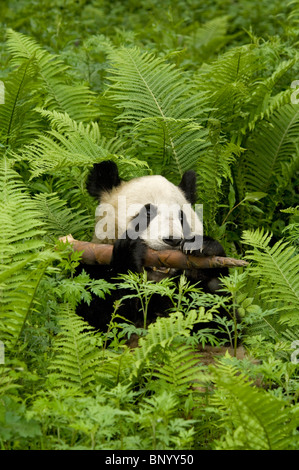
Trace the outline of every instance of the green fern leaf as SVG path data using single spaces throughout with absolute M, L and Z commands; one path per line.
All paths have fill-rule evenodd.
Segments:
M 105 351 L 105 356 L 101 363 L 100 372 L 98 370 L 97 381 L 102 384 L 109 389 L 113 388 L 120 384 L 126 385 L 130 384 L 131 378 L 131 374 L 135 364 L 134 356 L 129 348 L 123 347 L 122 351 L 113 352 L 115 351 L 109 349 Z
M 163 380 L 168 384 L 174 387 L 175 391 L 187 391 L 194 381 L 198 380 L 200 373 L 199 365 L 200 361 L 200 357 L 195 354 L 194 350 L 187 345 L 183 344 L 175 348 L 172 347 L 167 350 L 165 356 L 165 361 L 159 368 L 159 370 L 155 370 L 153 374 L 156 377 Z
M 213 19 L 194 29 L 191 36 L 186 38 L 186 43 L 189 49 L 200 62 L 205 61 L 209 61 L 214 54 L 230 40 L 230 36 L 226 33 L 229 25 L 229 18 L 226 16 L 222 16 Z
M 148 328 L 148 332 L 146 337 L 139 340 L 139 347 L 135 351 L 135 368 L 133 371 L 133 375 L 138 375 L 147 363 L 148 367 L 153 361 L 156 354 L 166 349 L 175 341 L 179 341 L 189 336 L 193 327 L 196 322 L 200 321 L 200 317 L 204 322 L 204 314 L 191 311 L 185 316 L 180 312 L 171 313 L 167 318 L 158 318 L 155 323 L 150 324 Z
M 13 346 L 19 337 L 29 314 L 33 307 L 38 286 L 48 265 L 55 256 L 51 253 L 42 251 L 44 243 L 40 236 L 44 233 L 36 206 L 28 194 L 18 174 L 10 168 L 10 162 L 5 158 L 0 165 L 0 221 L 1 225 L 0 246 L 0 322 L 1 338 L 6 341 L 8 347 Z
M 226 432 L 216 444 L 217 449 L 234 450 L 283 450 L 296 448 L 296 441 L 295 431 L 299 418 L 299 410 L 298 405 L 289 407 L 285 401 L 270 394 L 264 390 L 255 388 L 246 379 L 237 369 L 230 365 L 220 364 L 214 370 L 214 379 L 216 386 L 216 391 L 212 401 L 221 412 L 222 425 Z
M 93 94 L 87 86 L 83 85 L 71 85 L 66 82 L 67 72 L 68 67 L 56 56 L 46 51 L 33 39 L 9 29 L 8 32 L 7 48 L 12 55 L 12 64 L 18 66 L 34 57 L 36 63 L 47 94 L 45 106 L 49 109 L 68 113 L 72 119 L 79 121 L 91 121 L 96 117 L 97 113 Z
M 270 243 L 272 236 L 260 229 L 255 231 L 245 231 L 243 234 L 243 242 L 254 247 L 246 253 L 247 258 L 255 262 L 257 264 L 251 267 L 250 271 L 252 275 L 260 279 L 260 292 L 270 306 L 275 306 L 280 315 L 280 320 L 291 325 L 299 325 L 299 319 L 299 255 L 295 253 L 295 248 L 289 243 L 282 240 L 278 241 L 272 247 Z
M 41 214 L 41 219 L 43 222 L 43 227 L 51 237 L 57 238 L 70 233 L 77 239 L 83 239 L 86 233 L 91 233 L 94 226 L 94 222 L 86 212 L 84 209 L 80 210 L 72 210 L 66 206 L 66 201 L 60 199 L 56 193 L 52 194 L 41 193 L 35 196 L 36 206 L 39 210 Z
M 141 140 L 141 149 L 145 149 L 147 138 L 150 145 L 147 154 L 151 151 L 151 163 L 157 156 L 157 147 L 160 168 L 164 169 L 171 160 L 172 172 L 176 175 L 182 175 L 185 170 L 192 168 L 197 160 L 201 150 L 201 141 L 206 134 L 206 130 L 201 130 L 197 121 L 199 117 L 203 115 L 203 105 L 206 101 L 206 96 L 195 92 L 193 86 L 183 74 L 172 65 L 168 64 L 162 59 L 147 53 L 141 54 L 138 49 L 121 48 L 110 53 L 110 57 L 113 66 L 110 77 L 111 84 L 108 94 L 115 102 L 117 107 L 123 109 L 117 120 L 125 126 L 135 126 L 134 131 L 138 137 L 143 136 Z M 139 141 L 135 145 L 138 149 Z
M 245 174 L 244 178 L 247 192 L 260 191 L 267 193 L 277 191 L 280 193 L 288 186 L 293 169 L 293 164 L 298 165 L 299 161 L 298 143 L 299 141 L 299 106 L 289 104 L 284 106 L 272 115 L 269 122 L 263 121 L 256 127 L 254 132 L 248 139 L 245 166 Z M 289 175 L 286 170 L 288 166 L 292 167 Z M 282 169 L 285 168 L 282 175 Z
M 202 91 L 209 92 L 210 100 L 210 105 L 213 109 L 212 114 L 213 118 L 219 119 L 223 123 L 223 127 L 229 130 L 235 129 L 235 123 L 238 122 L 238 130 L 243 127 L 245 122 L 247 122 L 252 107 L 254 108 L 255 103 L 251 103 L 252 99 L 252 93 L 255 88 L 255 80 L 256 75 L 265 65 L 265 59 L 256 54 L 256 48 L 253 44 L 234 48 L 223 54 L 217 60 L 210 64 L 204 64 L 198 74 L 198 85 Z
M 57 171 L 67 167 L 79 166 L 84 167 L 89 166 L 96 160 L 108 158 L 109 153 L 108 149 L 111 142 L 106 142 L 106 139 L 101 140 L 99 133 L 99 129 L 96 124 L 86 125 L 76 123 L 67 113 L 60 113 L 42 110 L 39 110 L 41 115 L 49 119 L 52 129 L 48 132 L 39 136 L 32 144 L 24 146 L 20 156 L 14 155 L 16 159 L 31 161 L 32 177 L 36 177 L 44 173 L 49 172 Z
M 255 127 L 256 123 L 264 119 L 269 119 L 271 115 L 284 105 L 289 103 L 293 89 L 289 88 L 272 96 L 271 95 L 275 86 L 279 80 L 289 69 L 293 67 L 296 62 L 296 58 L 290 60 L 280 62 L 270 77 L 260 81 L 255 91 L 255 101 L 259 104 L 257 108 L 252 111 L 253 117 L 248 124 L 248 128 L 251 132 Z M 245 134 L 245 129 L 243 131 Z
M 15 71 L 11 72 L 5 81 L 5 105 L 0 105 L 0 141 L 4 150 L 16 148 L 37 134 L 40 126 L 38 114 L 32 110 L 36 103 L 35 90 L 34 88 L 36 81 L 37 70 L 35 60 L 32 58 L 23 62 L 19 68 Z
M 49 367 L 50 374 L 48 380 L 53 383 L 54 387 L 74 388 L 79 390 L 90 391 L 94 385 L 98 361 L 100 356 L 100 351 L 96 346 L 96 338 L 94 330 L 75 313 L 74 307 L 69 304 L 65 304 L 60 307 L 60 312 L 59 323 L 61 330 L 54 343 L 54 356 L 53 361 Z

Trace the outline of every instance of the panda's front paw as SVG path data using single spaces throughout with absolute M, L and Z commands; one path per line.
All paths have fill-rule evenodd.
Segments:
M 195 256 L 226 256 L 225 252 L 221 244 L 217 241 L 207 236 L 202 236 L 196 235 L 192 238 L 188 239 L 184 241 L 183 246 L 183 252 L 186 254 L 191 254 Z
M 115 272 L 119 274 L 126 273 L 128 271 L 137 272 L 141 272 L 144 264 L 145 255 L 147 248 L 144 242 L 139 238 L 134 240 L 127 237 L 127 238 L 117 240 L 114 245 L 112 257 L 111 266 Z
M 196 235 L 191 238 L 185 239 L 182 245 L 182 251 L 186 254 L 191 254 L 197 256 L 198 256 L 202 254 L 203 242 L 203 237 L 198 235 Z
M 224 249 L 221 244 L 217 241 L 209 237 L 205 236 L 204 235 L 203 240 L 202 255 L 205 256 L 218 256 L 225 257 L 226 255 Z

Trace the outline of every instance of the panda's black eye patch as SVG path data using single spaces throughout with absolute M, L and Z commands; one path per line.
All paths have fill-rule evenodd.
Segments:
M 131 221 L 131 226 L 130 230 L 132 230 L 136 233 L 137 232 L 143 232 L 149 225 L 156 216 L 157 214 L 157 210 L 156 206 L 150 203 L 142 207 L 137 215 L 134 216 Z
M 189 223 L 188 223 L 186 215 L 183 210 L 180 210 L 179 216 L 180 218 L 180 222 L 183 229 L 183 233 L 185 238 L 186 238 L 190 235 L 191 231 Z

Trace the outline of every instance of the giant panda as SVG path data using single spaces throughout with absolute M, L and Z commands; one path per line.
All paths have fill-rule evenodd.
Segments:
M 196 173 L 191 170 L 185 172 L 178 186 L 159 175 L 151 175 L 134 178 L 128 181 L 121 181 L 116 163 L 109 160 L 94 164 L 87 178 L 87 189 L 90 195 L 97 199 L 95 230 L 92 243 L 113 243 L 112 261 L 109 266 L 97 266 L 83 265 L 84 270 L 94 279 L 103 279 L 113 282 L 118 275 L 130 271 L 140 273 L 143 269 L 145 253 L 148 247 L 157 250 L 173 249 L 199 256 L 225 256 L 225 252 L 221 244 L 209 237 L 203 235 L 202 222 L 191 206 L 196 202 Z M 115 300 L 120 299 L 126 292 L 118 289 L 113 291 L 103 299 L 95 296 L 90 304 L 83 302 L 78 306 L 77 311 L 89 324 L 100 330 L 106 330 L 110 320 Z M 194 283 L 198 283 L 204 292 L 211 293 L 219 292 L 221 285 L 220 277 L 227 275 L 227 268 L 210 268 L 185 272 L 187 279 Z M 137 299 L 131 299 L 124 303 L 118 313 L 138 325 L 142 320 Z M 153 321 L 158 316 L 167 314 L 167 308 L 171 307 L 166 298 L 153 297 L 149 306 L 148 320 Z M 148 279 L 158 280 L 165 274 L 148 270 Z M 177 279 L 182 272 L 171 270 L 169 274 Z

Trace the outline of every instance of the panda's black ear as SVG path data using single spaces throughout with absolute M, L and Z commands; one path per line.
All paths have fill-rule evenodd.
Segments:
M 196 200 L 196 174 L 193 170 L 189 170 L 184 173 L 181 181 L 179 185 L 179 187 L 184 193 L 187 199 L 191 204 L 195 204 Z
M 108 191 L 115 187 L 119 185 L 121 181 L 119 177 L 117 165 L 113 161 L 110 160 L 99 163 L 96 163 L 91 170 L 87 179 L 86 187 L 88 191 L 91 196 L 99 198 L 103 191 Z

